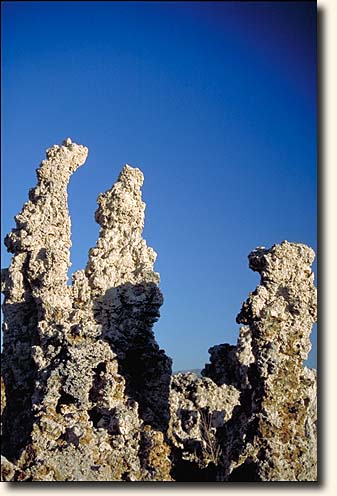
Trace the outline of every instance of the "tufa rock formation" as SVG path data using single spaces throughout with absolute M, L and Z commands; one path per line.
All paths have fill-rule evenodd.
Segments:
M 166 480 L 170 480 L 169 448 L 164 442 L 164 434 L 168 420 L 168 398 L 172 362 L 158 346 L 153 336 L 152 325 L 158 317 L 163 298 L 158 287 L 159 275 L 152 271 L 156 255 L 141 237 L 145 205 L 141 200 L 142 172 L 126 165 L 113 188 L 99 197 L 96 218 L 101 227 L 97 246 L 91 250 L 87 268 L 74 274 L 72 286 L 67 286 L 67 271 L 69 267 L 70 223 L 67 205 L 67 186 L 70 176 L 86 159 L 87 149 L 67 140 L 60 146 L 52 146 L 37 172 L 38 186 L 28 194 L 30 199 L 16 219 L 16 228 L 5 239 L 6 246 L 14 255 L 9 269 L 3 272 L 4 320 L 3 376 L 7 401 L 3 416 L 3 454 L 11 462 L 4 467 L 13 480 L 53 481 Z M 155 374 L 151 374 L 151 367 L 155 367 Z
M 249 480 L 254 481 L 313 481 L 317 479 L 316 415 L 316 376 L 315 371 L 302 366 L 311 348 L 309 337 L 316 316 L 316 290 L 313 283 L 313 274 L 310 267 L 314 259 L 314 251 L 306 245 L 286 242 L 273 246 L 270 250 L 258 248 L 249 254 L 249 264 L 251 269 L 260 273 L 262 282 L 244 303 L 236 321 L 246 325 L 241 328 L 237 347 L 222 345 L 210 349 L 211 361 L 201 373 L 211 378 L 218 384 L 232 384 L 240 390 L 240 405 L 234 409 L 232 418 L 218 432 L 219 442 L 223 447 L 221 463 L 224 480 L 235 481 Z
M 153 336 L 152 326 L 159 316 L 159 309 L 163 302 L 163 298 L 158 286 L 160 275 L 152 270 L 157 255 L 152 248 L 148 247 L 142 236 L 145 205 L 141 198 L 141 187 L 144 179 L 141 171 L 126 165 L 112 189 L 98 196 L 99 207 L 95 215 L 96 220 L 100 225 L 100 233 L 96 247 L 90 250 L 88 263 L 84 275 L 80 273 L 80 279 L 86 277 L 90 286 L 96 320 L 101 326 L 101 336 L 111 347 L 117 355 L 119 369 L 126 381 L 126 394 L 138 402 L 140 415 L 145 422 L 162 431 L 166 430 L 169 417 L 168 400 L 172 362 L 158 346 Z M 74 273 L 74 280 L 77 281 L 78 273 Z
M 90 250 L 87 267 L 72 274 L 72 285 L 67 284 L 70 242 L 70 221 L 67 204 L 67 185 L 71 175 L 86 159 L 89 150 L 68 140 L 51 147 L 37 172 L 38 185 L 29 191 L 29 199 L 16 219 L 16 227 L 5 239 L 6 247 L 13 255 L 10 267 L 2 271 L 3 312 L 2 407 L 2 481 L 316 481 L 316 372 L 302 366 L 310 349 L 309 335 L 316 316 L 316 292 L 310 267 L 314 257 L 313 251 L 305 245 L 285 242 L 270 249 L 258 248 L 249 255 L 250 267 L 261 274 L 261 283 L 244 304 L 237 319 L 242 325 L 236 346 L 224 344 L 210 348 L 210 360 L 199 377 L 191 373 L 171 375 L 171 361 L 156 343 L 152 329 L 164 300 L 158 286 L 159 276 L 153 269 L 156 255 L 142 237 L 145 205 L 141 197 L 143 175 L 140 170 L 126 165 L 112 188 L 99 196 L 95 217 L 100 229 L 96 246 Z
M 175 480 L 184 481 L 214 481 L 217 472 L 222 450 L 217 438 L 217 430 L 223 427 L 232 416 L 234 407 L 238 405 L 240 393 L 234 386 L 224 384 L 219 386 L 209 378 L 199 378 L 195 373 L 180 373 L 172 376 L 170 400 L 170 410 L 171 416 L 168 434 L 170 443 L 172 447 L 172 456 L 174 460 L 172 473 Z

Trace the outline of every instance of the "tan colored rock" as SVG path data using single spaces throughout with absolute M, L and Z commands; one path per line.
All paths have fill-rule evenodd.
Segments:
M 311 268 L 315 253 L 306 245 L 284 242 L 269 249 L 258 248 L 249 255 L 250 267 L 261 274 L 261 283 L 244 304 L 237 320 L 242 325 L 237 345 L 221 345 L 210 348 L 211 357 L 200 378 L 193 374 L 179 374 L 171 377 L 171 361 L 157 344 L 152 330 L 164 298 L 158 286 L 160 276 L 153 269 L 156 255 L 142 237 L 145 207 L 141 193 L 143 173 L 126 164 L 112 188 L 99 196 L 95 217 L 101 228 L 95 248 L 90 249 L 87 267 L 72 274 L 72 285 L 68 285 L 70 222 L 67 204 L 67 185 L 71 175 L 85 161 L 88 150 L 69 139 L 49 149 L 37 172 L 38 185 L 29 191 L 29 200 L 16 217 L 16 226 L 4 241 L 13 256 L 10 267 L 2 271 L 4 338 L 1 385 L 3 418 L 2 438 L 2 481 L 188 481 L 200 480 L 209 481 L 316 481 L 316 373 L 302 365 L 310 350 L 310 332 L 316 317 L 316 295 Z
M 154 338 L 152 327 L 160 315 L 159 309 L 163 302 L 163 297 L 158 285 L 160 275 L 152 270 L 157 254 L 148 246 L 142 236 L 144 221 L 145 204 L 142 200 L 141 189 L 144 180 L 142 172 L 126 164 L 117 181 L 111 189 L 97 198 L 99 207 L 94 215 L 101 228 L 96 247 L 90 250 L 89 260 L 85 271 L 93 297 L 94 313 L 98 315 L 97 321 L 102 325 L 102 336 L 111 346 L 118 358 L 119 369 L 126 381 L 126 393 L 138 402 L 140 415 L 145 422 L 162 431 L 166 431 L 169 417 L 168 402 L 172 362 L 159 347 Z
M 161 408 L 161 402 L 168 396 L 171 362 L 159 348 L 153 336 L 152 325 L 158 317 L 162 296 L 158 287 L 159 276 L 153 270 L 155 255 L 142 238 L 145 205 L 141 200 L 142 172 L 126 165 L 115 186 L 100 198 L 96 219 L 103 222 L 97 247 L 91 250 L 87 270 L 74 273 L 72 287 L 67 286 L 67 272 L 69 267 L 70 223 L 67 205 L 67 184 L 70 176 L 85 160 L 88 150 L 67 140 L 60 146 L 52 146 L 37 172 L 38 186 L 30 192 L 30 200 L 16 218 L 17 226 L 6 238 L 6 246 L 14 255 L 9 269 L 3 271 L 4 313 L 5 318 L 3 374 L 7 400 L 4 417 L 3 451 L 8 460 L 6 480 L 14 479 L 18 470 L 30 481 L 170 480 L 170 463 L 168 457 L 161 463 L 155 462 L 155 453 L 170 451 L 164 440 L 165 424 L 168 420 L 168 406 Z M 136 355 L 144 373 L 149 368 L 159 365 L 154 376 L 147 380 L 132 369 L 132 354 Z M 137 380 L 143 381 L 140 388 L 134 387 Z M 148 448 L 144 450 L 144 435 Z
M 316 421 L 316 372 L 303 367 L 303 362 L 307 357 L 311 346 L 309 336 L 316 318 L 316 289 L 313 283 L 313 274 L 310 268 L 314 258 L 314 251 L 306 245 L 286 242 L 274 246 L 269 250 L 259 247 L 249 255 L 250 268 L 261 273 L 261 283 L 243 305 L 236 321 L 245 325 L 241 330 L 237 348 L 223 345 L 211 349 L 211 363 L 205 367 L 203 374 L 208 375 L 219 384 L 233 384 L 241 390 L 240 400 L 241 406 L 219 435 L 223 448 L 221 463 L 223 480 L 236 481 L 315 481 L 317 476 Z
M 170 400 L 170 416 L 169 439 L 174 449 L 175 463 L 178 464 L 182 460 L 193 462 L 201 469 L 207 467 L 209 463 L 218 464 L 220 455 L 220 446 L 216 435 L 217 429 L 222 428 L 232 415 L 234 407 L 238 405 L 240 393 L 234 386 L 224 385 L 218 386 L 209 378 L 199 378 L 195 373 L 179 373 L 172 376 Z
M 1 481 L 4 482 L 19 481 L 23 481 L 27 480 L 27 474 L 24 472 L 18 467 L 12 463 L 5 457 L 1 454 Z
M 3 271 L 4 315 L 3 374 L 6 390 L 7 404 L 4 414 L 3 448 L 9 459 L 15 459 L 26 445 L 30 437 L 34 415 L 32 400 L 33 396 L 45 381 L 50 363 L 61 353 L 61 344 L 64 339 L 63 323 L 68 320 L 71 302 L 67 285 L 67 272 L 70 265 L 69 253 L 70 243 L 70 221 L 67 205 L 67 186 L 70 176 L 86 160 L 87 148 L 65 141 L 61 146 L 54 146 L 46 151 L 47 158 L 37 170 L 38 186 L 29 192 L 29 200 L 16 217 L 16 227 L 5 239 L 6 248 L 14 254 L 9 270 Z M 44 370 L 44 375 L 38 378 L 38 362 Z
M 254 401 L 252 407 L 252 416 L 256 425 L 257 433 L 247 450 L 257 467 L 257 475 L 263 480 L 299 480 L 317 480 L 316 428 L 316 382 L 314 372 L 302 367 L 311 348 L 310 334 L 317 315 L 317 297 L 311 265 L 315 255 L 312 249 L 304 245 L 285 241 L 279 245 L 275 245 L 269 250 L 258 248 L 249 255 L 250 267 L 261 274 L 261 283 L 243 306 L 237 320 L 250 326 L 252 338 L 252 350 L 255 357 L 254 368 L 256 383 L 254 383 Z

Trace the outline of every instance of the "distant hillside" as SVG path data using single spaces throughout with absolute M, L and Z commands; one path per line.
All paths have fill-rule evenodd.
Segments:
M 199 377 L 201 377 L 201 370 L 203 369 L 186 369 L 188 370 L 183 370 L 173 371 L 173 375 L 175 375 L 179 373 L 183 373 L 190 372 L 194 373 Z

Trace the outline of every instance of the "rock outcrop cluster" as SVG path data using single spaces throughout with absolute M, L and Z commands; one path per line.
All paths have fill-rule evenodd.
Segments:
M 87 266 L 73 274 L 71 286 L 67 283 L 70 264 L 70 221 L 67 204 L 67 187 L 71 174 L 86 161 L 88 149 L 68 139 L 50 148 L 37 171 L 38 185 L 29 191 L 29 200 L 15 219 L 16 226 L 4 241 L 13 256 L 10 267 L 2 271 L 3 312 L 2 395 L 2 480 L 10 481 L 316 481 L 316 372 L 302 366 L 310 350 L 310 332 L 316 317 L 316 295 L 311 268 L 315 252 L 303 244 L 284 242 L 269 249 L 258 248 L 249 255 L 250 268 L 262 275 L 260 284 L 243 305 L 237 319 L 242 325 L 237 346 L 223 344 L 210 348 L 210 363 L 206 364 L 201 378 L 189 372 L 172 375 L 171 360 L 157 344 L 152 329 L 164 299 L 158 286 L 160 277 L 153 269 L 156 255 L 142 237 L 145 206 L 141 196 L 143 173 L 138 169 L 125 165 L 112 189 L 99 196 L 95 218 L 100 227 L 97 243 L 90 251 Z
M 168 400 L 172 361 L 158 347 L 151 328 L 157 318 L 163 300 L 158 286 L 159 276 L 152 270 L 156 255 L 142 238 L 145 205 L 141 199 L 142 174 L 140 170 L 125 166 L 112 189 L 99 197 L 96 218 L 101 226 L 96 248 L 91 249 L 87 268 L 73 274 L 71 287 L 67 285 L 67 272 L 69 267 L 70 223 L 67 205 L 67 186 L 70 176 L 86 160 L 87 148 L 72 143 L 69 138 L 60 146 L 52 146 L 37 172 L 38 186 L 29 193 L 29 200 L 16 218 L 16 228 L 5 238 L 6 247 L 14 254 L 10 268 L 3 273 L 4 319 L 3 377 L 6 391 L 6 404 L 3 417 L 3 455 L 16 466 L 9 471 L 16 480 L 59 481 L 170 480 L 169 449 L 163 439 L 168 420 Z

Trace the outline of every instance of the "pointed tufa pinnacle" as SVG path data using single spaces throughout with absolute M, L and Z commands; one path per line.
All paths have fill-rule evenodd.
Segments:
M 118 355 L 120 365 L 129 386 L 129 395 L 139 403 L 140 413 L 149 424 L 164 431 L 168 421 L 168 406 L 167 402 L 171 372 L 171 361 L 159 347 L 155 340 L 152 329 L 153 324 L 159 317 L 159 309 L 163 302 L 163 297 L 158 285 L 160 275 L 153 270 L 156 254 L 143 238 L 145 204 L 142 200 L 141 187 L 144 177 L 140 169 L 132 167 L 126 164 L 119 175 L 117 181 L 111 189 L 99 196 L 95 219 L 101 225 L 99 237 L 95 248 L 91 249 L 86 271 L 92 294 L 96 299 L 96 312 L 101 308 L 104 316 L 102 323 L 104 336 Z
M 70 222 L 67 203 L 67 185 L 71 174 L 85 161 L 88 149 L 74 143 L 68 138 L 60 145 L 52 146 L 37 172 L 38 185 L 28 193 L 30 200 L 16 218 L 17 226 L 7 238 L 7 246 L 14 255 L 8 270 L 3 271 L 4 313 L 4 328 L 3 375 L 7 403 L 4 411 L 2 451 L 7 459 L 2 465 L 4 480 L 60 481 L 171 480 L 170 472 L 169 447 L 165 442 L 171 362 L 155 341 L 152 328 L 159 315 L 162 296 L 157 284 L 158 276 L 153 270 L 155 254 L 142 237 L 145 204 L 141 200 L 141 184 L 143 176 L 140 170 L 126 165 L 113 189 L 100 196 L 99 210 L 105 222 L 88 264 L 94 272 L 81 270 L 72 275 L 72 287 L 67 284 L 70 242 Z M 164 458 L 155 461 L 159 452 Z
M 87 148 L 73 143 L 71 150 L 59 145 L 54 145 L 46 151 L 46 158 L 37 170 L 38 185 L 29 191 L 29 200 L 16 217 L 16 227 L 4 240 L 9 251 L 14 254 L 5 279 L 3 312 L 4 316 L 3 375 L 8 401 L 4 414 L 3 445 L 4 453 L 14 461 L 31 438 L 35 414 L 31 408 L 34 402 L 38 414 L 46 394 L 48 372 L 53 365 L 55 358 L 59 353 L 65 338 L 65 326 L 72 304 L 67 283 L 67 273 L 70 266 L 70 222 L 67 199 L 67 187 L 71 174 L 84 163 L 87 155 Z M 19 402 L 14 398 L 20 398 Z
M 225 480 L 236 481 L 248 473 L 251 481 L 315 481 L 317 477 L 316 400 L 316 371 L 303 366 L 303 362 L 308 356 L 311 345 L 309 337 L 316 318 L 317 298 L 311 267 L 315 254 L 311 248 L 303 244 L 284 241 L 269 248 L 258 247 L 249 254 L 249 268 L 261 274 L 261 280 L 255 291 L 250 293 L 237 318 L 237 322 L 245 325 L 241 328 L 237 346 L 219 345 L 210 349 L 211 361 L 202 372 L 219 384 L 233 384 L 241 390 L 242 403 L 235 416 L 220 434 L 221 441 L 227 445 L 223 468 Z

